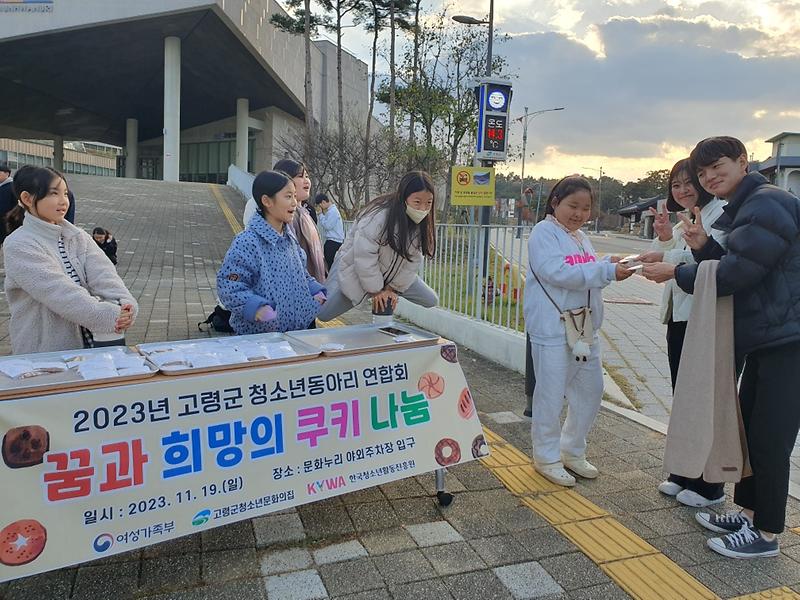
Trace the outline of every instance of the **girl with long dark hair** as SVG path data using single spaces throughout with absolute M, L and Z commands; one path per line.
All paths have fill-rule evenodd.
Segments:
M 380 196 L 367 205 L 358 215 L 337 255 L 328 282 L 329 296 L 319 315 L 319 319 L 325 321 L 340 315 L 367 298 L 372 298 L 373 309 L 384 310 L 389 305 L 395 309 L 398 296 L 425 307 L 432 307 L 438 304 L 438 295 L 417 275 L 423 256 L 432 258 L 435 253 L 436 242 L 434 208 L 435 195 L 433 183 L 429 175 L 421 171 L 412 171 L 403 176 L 396 191 Z

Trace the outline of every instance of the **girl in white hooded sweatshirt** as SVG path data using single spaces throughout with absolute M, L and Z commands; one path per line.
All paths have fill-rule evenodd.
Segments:
M 533 399 L 531 428 L 535 469 L 549 480 L 559 485 L 573 486 L 577 481 L 564 467 L 582 477 L 595 478 L 599 471 L 585 459 L 586 437 L 598 413 L 603 392 L 601 353 L 598 334 L 603 318 L 602 288 L 613 281 L 627 279 L 633 272 L 612 259 L 598 259 L 588 237 L 579 229 L 590 219 L 594 200 L 590 184 L 585 178 L 575 175 L 559 180 L 548 197 L 545 219 L 534 227 L 528 241 L 529 263 L 525 289 L 524 310 L 527 331 L 530 336 L 536 383 Z M 561 317 L 561 312 L 590 306 L 594 335 L 585 359 L 575 355 L 567 343 L 565 324 Z M 566 420 L 562 429 L 560 419 L 565 397 L 568 407 Z

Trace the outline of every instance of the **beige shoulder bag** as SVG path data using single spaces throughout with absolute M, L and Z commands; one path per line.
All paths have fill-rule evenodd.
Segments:
M 557 304 L 548 292 L 534 271 L 532 273 L 547 297 L 560 314 L 561 319 L 565 325 L 567 344 L 572 351 L 576 361 L 586 362 L 591 354 L 591 346 L 594 340 L 594 327 L 592 322 L 590 305 L 591 297 L 591 291 L 587 290 L 587 306 L 564 311 Z

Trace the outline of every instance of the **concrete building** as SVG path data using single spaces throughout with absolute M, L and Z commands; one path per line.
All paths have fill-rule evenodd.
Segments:
M 114 176 L 116 171 L 118 148 L 110 146 L 76 142 L 66 142 L 64 146 L 62 172 L 69 174 L 84 174 L 106 176 Z M 40 166 L 53 166 L 54 148 L 52 141 L 40 140 L 15 140 L 0 138 L 0 163 L 5 162 L 14 170 L 23 165 L 28 164 Z
M 765 141 L 772 144 L 771 156 L 766 160 L 751 163 L 751 168 L 756 169 L 767 177 L 774 184 L 783 189 L 791 191 L 795 194 L 800 194 L 800 133 L 783 132 Z
M 267 168 L 284 155 L 285 144 L 301 138 L 304 116 L 304 38 L 279 31 L 269 23 L 271 15 L 284 12 L 275 0 L 47 0 L 38 3 L 48 9 L 1 11 L 0 46 L 0 139 L 54 139 L 53 165 L 63 166 L 62 140 L 92 140 L 124 147 L 119 163 L 119 175 L 152 179 L 224 182 L 229 163 L 252 172 Z M 313 116 L 322 127 L 334 127 L 337 117 L 335 46 L 326 40 L 315 41 L 312 52 Z M 342 68 L 346 110 L 360 122 L 368 111 L 367 65 L 345 51 Z

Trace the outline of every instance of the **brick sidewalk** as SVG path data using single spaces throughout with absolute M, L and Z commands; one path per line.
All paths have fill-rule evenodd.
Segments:
M 444 509 L 435 502 L 433 475 L 420 476 L 226 526 L 137 551 L 0 585 L 2 600 L 82 599 L 221 600 L 332 598 L 368 599 L 485 598 L 613 599 L 629 597 L 609 574 L 609 564 L 597 564 L 554 525 L 526 505 L 526 498 L 511 492 L 484 463 L 472 462 L 450 470 L 447 488 L 456 494 L 454 504 Z M 207 185 L 174 185 L 75 177 L 72 183 L 79 196 L 79 220 L 87 226 L 106 225 L 120 238 L 120 272 L 141 301 L 142 315 L 128 341 L 152 341 L 198 334 L 194 323 L 214 307 L 214 274 L 232 235 Z M 753 562 L 728 561 L 704 547 L 705 535 L 693 519 L 693 510 L 677 505 L 654 489 L 660 480 L 664 436 L 603 410 L 590 436 L 589 455 L 602 473 L 596 481 L 581 481 L 574 491 L 607 512 L 654 549 L 655 554 L 724 599 L 787 585 L 800 592 L 800 535 L 790 532 L 781 535 L 782 556 Z M 524 378 L 465 350 L 459 356 L 485 427 L 530 455 L 529 425 L 520 418 L 524 397 Z M 788 526 L 800 527 L 800 504 L 790 501 Z M 645 321 L 642 305 L 618 305 L 619 310 Z M 643 348 L 660 340 L 659 326 L 639 341 Z M 354 310 L 346 317 L 351 324 L 369 317 Z M 638 287 L 620 290 L 624 295 L 653 293 Z M 3 307 L 2 336 L 6 336 L 7 307 Z

